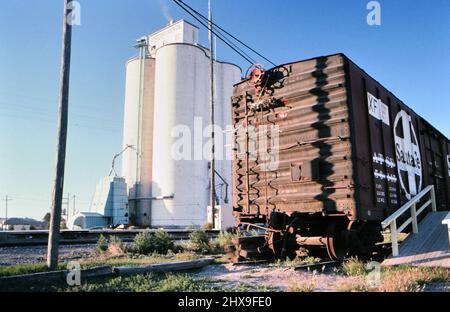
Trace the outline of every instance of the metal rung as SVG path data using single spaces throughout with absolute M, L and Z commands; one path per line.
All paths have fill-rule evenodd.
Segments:
M 399 235 L 412 221 L 412 217 L 408 218 L 397 230 L 397 235 Z
M 417 215 L 418 215 L 430 205 L 431 205 L 433 201 L 432 200 L 431 198 L 430 200 L 429 200 L 417 210 Z

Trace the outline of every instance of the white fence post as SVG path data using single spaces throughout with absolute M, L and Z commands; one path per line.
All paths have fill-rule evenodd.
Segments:
M 435 190 L 434 186 L 432 186 L 431 191 L 432 208 L 432 211 L 435 212 L 437 211 L 436 203 Z
M 418 225 L 417 218 L 416 207 L 416 203 L 415 203 L 410 207 L 411 211 L 412 225 L 413 233 L 417 234 L 418 232 Z
M 396 255 L 397 257 L 399 253 L 398 246 L 397 227 L 396 221 L 395 219 L 390 225 L 391 235 L 392 253 L 395 258 Z

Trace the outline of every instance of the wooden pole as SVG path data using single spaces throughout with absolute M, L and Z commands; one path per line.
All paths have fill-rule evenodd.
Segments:
M 66 223 L 69 215 L 70 203 L 70 193 L 67 193 L 67 198 L 66 209 L 65 213 L 66 221 Z
M 73 202 L 72 215 L 70 216 L 74 216 L 75 214 L 75 205 L 76 195 L 73 195 Z
M 6 195 L 5 204 L 6 205 L 5 208 L 5 223 L 7 226 L 8 218 L 8 203 L 10 200 L 8 197 L 8 195 Z
M 211 0 L 208 1 L 209 21 L 209 33 L 210 55 L 210 114 L 211 136 L 211 151 L 210 186 L 210 203 L 212 214 L 212 228 L 215 229 L 215 134 L 214 127 L 215 123 L 214 114 L 214 48 L 213 44 L 212 21 L 212 15 Z
M 2 227 L 2 230 L 8 230 L 8 202 L 12 200 L 13 199 L 10 199 L 8 195 L 6 195 L 4 200 L 5 202 L 5 219 L 4 223 Z
M 59 93 L 58 116 L 57 143 L 57 155 L 52 203 L 52 207 L 49 231 L 47 258 L 47 266 L 51 269 L 56 269 L 58 264 L 58 255 L 62 204 L 64 180 L 64 174 L 67 136 L 68 114 L 69 84 L 71 52 L 72 24 L 69 18 L 72 11 L 70 3 L 71 0 L 64 0 L 64 9 L 62 50 L 60 76 L 60 88 Z

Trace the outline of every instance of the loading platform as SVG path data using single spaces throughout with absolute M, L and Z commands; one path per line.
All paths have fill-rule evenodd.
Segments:
M 449 211 L 434 211 L 428 213 L 422 221 L 418 225 L 418 229 L 417 233 L 411 233 L 404 241 L 399 244 L 397 257 L 392 255 L 383 262 L 382 265 L 391 266 L 401 265 L 422 266 L 445 267 L 450 269 L 450 242 L 448 222 L 450 215 Z

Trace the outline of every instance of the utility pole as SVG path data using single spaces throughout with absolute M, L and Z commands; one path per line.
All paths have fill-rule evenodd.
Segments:
M 67 193 L 67 197 L 63 197 L 62 200 L 62 217 L 66 217 L 67 218 L 69 214 L 70 204 L 70 193 Z
M 66 215 L 66 223 L 68 220 L 70 208 L 70 193 L 68 193 L 67 196 L 67 206 L 66 210 L 67 208 Z
M 9 198 L 8 195 L 6 195 L 4 200 L 5 202 L 5 219 L 4 226 L 6 226 L 6 231 L 8 228 L 7 222 L 8 220 L 8 202 L 12 200 L 12 199 Z
M 57 150 L 57 156 L 51 214 L 49 230 L 47 257 L 47 266 L 51 269 L 57 269 L 58 258 L 62 201 L 63 193 L 65 161 L 67 136 L 68 116 L 69 85 L 70 75 L 71 46 L 72 30 L 72 24 L 69 20 L 72 12 L 71 0 L 64 0 L 64 16 L 63 21 L 61 67 L 60 72 L 60 84 L 58 110 Z
M 73 195 L 73 203 L 72 216 L 76 215 L 75 214 L 75 205 L 76 195 Z
M 209 33 L 210 57 L 210 114 L 211 136 L 212 141 L 211 146 L 210 186 L 210 203 L 212 214 L 212 227 L 215 228 L 215 134 L 214 127 L 215 123 L 214 116 L 214 46 L 213 42 L 212 21 L 212 13 L 211 0 L 208 0 L 208 5 Z

